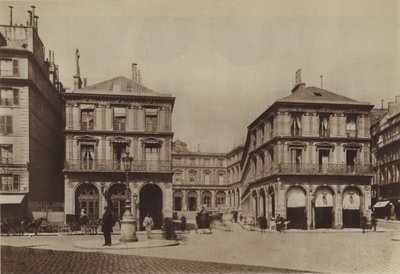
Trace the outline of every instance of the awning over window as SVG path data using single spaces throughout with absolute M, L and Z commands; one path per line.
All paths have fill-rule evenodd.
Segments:
M 17 194 L 19 195 L 0 195 L 0 203 L 1 205 L 6 204 L 20 204 L 25 196 L 26 195 Z
M 379 201 L 381 202 L 377 202 L 373 207 L 374 208 L 379 208 L 386 207 L 389 202 L 390 201 Z

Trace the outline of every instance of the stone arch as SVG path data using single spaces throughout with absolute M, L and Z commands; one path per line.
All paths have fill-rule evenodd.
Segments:
M 333 228 L 335 223 L 335 215 L 336 201 L 335 197 L 336 197 L 334 189 L 332 187 L 325 185 L 321 185 L 316 188 L 314 192 L 313 210 L 314 215 L 313 215 L 315 226 L 316 229 L 321 228 Z
M 203 190 L 201 197 L 202 205 L 204 205 L 206 207 L 211 207 L 212 205 L 212 195 L 210 191 L 206 190 L 204 192 Z
M 98 189 L 96 185 L 92 183 L 82 183 L 77 185 L 74 191 L 75 195 L 74 194 L 75 200 L 75 216 L 79 216 L 81 209 L 85 209 L 87 215 L 89 219 L 99 219 L 99 208 L 100 194 Z
M 295 185 L 288 188 L 286 192 L 286 216 L 288 222 L 289 220 L 288 226 L 288 230 L 289 228 L 300 229 L 307 229 L 307 191 L 303 186 Z
M 361 223 L 362 210 L 364 203 L 364 198 L 365 196 L 363 190 L 357 186 L 353 185 L 349 185 L 351 186 L 347 186 L 343 189 L 342 200 L 342 206 L 343 210 L 342 215 L 343 220 L 342 221 L 344 228 L 359 228 Z
M 225 206 L 226 202 L 226 193 L 223 191 L 217 191 L 216 194 L 216 206 L 220 208 L 221 207 Z

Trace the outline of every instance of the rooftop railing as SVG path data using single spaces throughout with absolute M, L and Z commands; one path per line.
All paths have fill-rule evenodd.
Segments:
M 74 171 L 111 171 L 109 172 L 118 171 L 124 171 L 123 161 L 111 160 L 105 160 L 101 159 L 91 160 L 73 159 L 69 159 L 65 161 L 65 170 Z M 154 172 L 171 171 L 171 161 L 151 160 L 133 160 L 131 167 L 130 172 L 135 172 L 150 171 Z

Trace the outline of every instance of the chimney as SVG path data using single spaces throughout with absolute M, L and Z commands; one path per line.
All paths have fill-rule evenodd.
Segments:
M 13 6 L 10 5 L 9 7 L 10 11 L 10 26 L 12 26 L 13 22 Z
M 83 88 L 86 88 L 87 86 L 87 79 L 88 78 L 84 77 L 83 82 Z
M 302 84 L 301 77 L 301 68 L 297 70 L 295 76 L 295 85 L 293 89 L 291 90 L 293 94 L 294 93 L 297 91 L 301 90 L 305 88 L 305 84 L 303 82 Z
M 137 72 L 137 80 L 138 84 L 142 84 L 141 73 L 140 69 L 138 69 Z
M 135 82 L 137 82 L 137 65 L 136 63 L 132 63 L 132 80 Z
M 34 16 L 34 27 L 36 30 L 37 32 L 38 30 L 38 22 L 39 16 Z
M 49 60 L 48 58 L 50 65 L 52 62 L 52 54 L 50 49 L 49 52 Z
M 74 80 L 74 90 L 77 90 L 81 88 L 82 86 L 82 81 L 80 75 L 79 59 L 80 57 L 79 53 L 79 49 L 77 48 L 75 53 L 76 69 L 76 74 L 77 75 L 73 76 Z
M 32 26 L 34 27 L 35 23 L 34 21 L 35 19 L 35 9 L 36 7 L 32 5 L 31 7 L 32 9 L 31 25 Z
M 33 24 L 33 22 L 32 11 L 28 10 L 29 16 L 29 22 L 28 26 L 32 26 Z

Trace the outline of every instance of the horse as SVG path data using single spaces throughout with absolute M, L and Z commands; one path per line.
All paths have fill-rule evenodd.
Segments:
M 35 233 L 35 237 L 36 236 L 41 225 L 43 221 L 45 221 L 48 219 L 45 217 L 41 217 L 39 218 L 34 220 L 28 223 L 30 224 L 26 225 L 25 230 L 30 229 L 34 229 Z
M 24 228 L 27 222 L 26 220 L 22 220 L 22 222 L 20 219 L 13 217 L 11 218 L 6 218 L 5 217 L 4 222 L 1 223 L 1 234 L 4 235 L 4 234 L 8 236 L 9 236 L 11 232 L 14 236 L 17 235 L 24 235 Z

